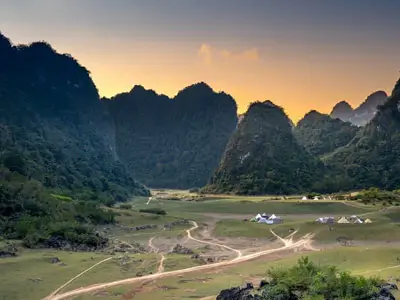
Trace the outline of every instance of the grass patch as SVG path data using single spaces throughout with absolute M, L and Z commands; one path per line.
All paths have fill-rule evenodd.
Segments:
M 320 202 L 268 201 L 252 201 L 251 198 L 238 200 L 236 199 L 228 199 L 210 200 L 201 202 L 187 201 L 152 201 L 148 207 L 145 203 L 137 204 L 136 208 L 158 208 L 167 210 L 170 215 L 178 215 L 184 213 L 225 213 L 249 215 L 254 215 L 258 213 L 293 214 L 358 214 L 373 211 L 370 207 L 355 207 L 339 202 Z

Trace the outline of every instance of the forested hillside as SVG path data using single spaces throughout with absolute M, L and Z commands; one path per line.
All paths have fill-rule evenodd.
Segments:
M 309 190 L 322 171 L 322 166 L 302 147 L 298 144 L 292 132 L 292 126 L 291 122 L 282 109 L 269 101 L 252 103 L 228 144 L 220 165 L 211 179 L 204 191 L 221 193 L 230 192 L 242 194 L 285 194 L 296 193 Z
M 324 114 L 322 114 L 316 111 L 311 111 L 305 115 L 303 119 L 299 121 L 299 122 L 295 128 L 294 133 L 298 141 L 307 151 L 316 156 L 320 156 L 331 152 L 349 143 L 355 136 L 359 129 L 355 126 L 348 122 L 345 122 L 339 119 L 334 119 Z
M 134 172 L 134 176 L 142 182 L 151 187 L 174 188 L 185 188 L 200 187 L 204 185 L 218 164 L 228 140 L 237 125 L 236 104 L 232 97 L 224 93 L 217 93 L 204 83 L 199 83 L 188 87 L 179 92 L 173 99 L 160 95 L 151 90 L 147 90 L 140 86 L 136 86 L 128 93 L 119 94 L 111 99 L 104 99 L 113 118 L 116 132 L 116 149 L 119 156 L 129 167 Z
M 57 226 L 56 232 L 71 230 L 77 234 L 76 228 L 80 227 L 81 233 L 86 232 L 80 224 L 86 223 L 100 212 L 94 203 L 111 203 L 117 201 L 125 201 L 133 195 L 148 195 L 148 190 L 134 180 L 121 163 L 115 160 L 112 123 L 110 123 L 104 105 L 100 102 L 97 90 L 86 69 L 78 64 L 70 55 L 59 55 L 48 43 L 38 42 L 29 45 L 13 46 L 6 37 L 0 34 L 0 197 L 1 201 L 0 214 L 0 232 L 8 236 L 23 238 L 33 232 L 39 240 L 51 237 L 51 230 L 47 226 Z M 92 203 L 90 207 L 80 206 L 81 200 Z M 91 222 L 101 222 L 102 217 Z M 110 221 L 108 215 L 105 220 Z
M 332 170 L 331 176 L 341 177 L 346 184 L 343 188 L 351 188 L 356 189 L 372 187 L 376 187 L 386 189 L 398 189 L 400 186 L 400 98 L 400 80 L 399 80 L 387 102 L 381 106 L 375 116 L 356 136 L 348 145 L 339 149 L 325 158 L 325 162 Z

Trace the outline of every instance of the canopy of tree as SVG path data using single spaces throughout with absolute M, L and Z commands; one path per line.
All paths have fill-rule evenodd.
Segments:
M 252 103 L 229 142 L 220 164 L 205 190 L 207 192 L 216 192 L 221 193 L 230 192 L 242 194 L 284 194 L 297 193 L 309 190 L 313 182 L 320 176 L 323 166 L 319 163 L 301 146 L 297 142 L 292 131 L 292 125 L 282 108 L 278 107 L 269 101 Z
M 389 289 L 385 287 L 384 281 L 378 278 L 366 278 L 362 276 L 353 276 L 347 272 L 339 272 L 335 266 L 317 266 L 306 257 L 299 260 L 297 265 L 287 269 L 277 268 L 269 270 L 267 274 L 269 281 L 263 281 L 258 292 L 254 295 L 250 295 L 255 292 L 250 288 L 238 290 L 237 287 L 234 292 L 240 297 L 235 297 L 232 292 L 228 296 L 227 290 L 221 292 L 217 299 L 220 300 L 235 299 L 274 300 L 278 299 L 283 300 L 326 300 L 341 299 L 366 300 L 395 299 Z
M 294 131 L 295 136 L 300 144 L 310 153 L 315 156 L 320 156 L 331 152 L 340 147 L 347 145 L 355 136 L 359 128 L 348 122 L 341 121 L 340 119 L 334 119 L 328 116 L 315 111 L 311 111 L 305 115 L 303 119 L 299 121 Z
M 5 36 L 0 35 L 0 165 L 9 170 L 39 181 L 47 188 L 82 199 L 124 201 L 132 195 L 148 195 L 148 190 L 134 180 L 122 164 L 115 159 L 113 129 L 105 107 L 100 101 L 97 90 L 86 69 L 78 64 L 70 55 L 60 55 L 44 42 L 33 43 L 28 46 L 13 46 Z
M 3 237 L 13 239 L 22 239 L 26 247 L 45 247 L 64 248 L 68 247 L 69 250 L 83 250 L 100 248 L 106 245 L 107 239 L 95 233 L 93 225 L 100 224 L 105 224 L 114 222 L 114 215 L 111 213 L 99 208 L 97 202 L 87 201 L 76 201 L 71 198 L 59 195 L 50 195 L 42 186 L 42 184 L 34 180 L 29 180 L 20 174 L 12 172 L 2 167 L 0 169 L 0 232 Z
M 229 138 L 237 126 L 236 103 L 232 97 L 224 93 L 215 93 L 206 83 L 199 83 L 188 87 L 179 92 L 175 98 L 171 99 L 166 96 L 157 94 L 140 86 L 136 86 L 128 93 L 120 94 L 109 100 L 104 100 L 113 118 L 116 131 L 116 149 L 119 156 L 129 167 L 133 171 L 136 178 L 150 187 L 167 188 L 185 188 L 200 187 L 204 185 L 218 164 Z

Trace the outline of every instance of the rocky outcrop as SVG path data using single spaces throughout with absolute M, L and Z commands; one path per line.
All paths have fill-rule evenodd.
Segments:
M 190 255 L 194 253 L 195 252 L 191 249 L 183 246 L 179 244 L 178 244 L 173 248 L 172 253 L 181 254 Z

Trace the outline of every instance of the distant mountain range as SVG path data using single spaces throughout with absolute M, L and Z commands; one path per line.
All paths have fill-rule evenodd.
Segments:
M 165 188 L 189 188 L 206 186 L 205 191 L 247 194 L 284 194 L 311 191 L 334 191 L 374 186 L 393 189 L 400 188 L 400 158 L 398 148 L 400 144 L 399 81 L 389 98 L 383 91 L 372 93 L 356 110 L 343 100 L 335 106 L 330 116 L 311 110 L 295 127 L 282 108 L 269 101 L 252 103 L 245 114 L 238 117 L 235 100 L 228 94 L 217 92 L 203 82 L 186 87 L 172 99 L 139 86 L 109 99 L 101 99 L 88 71 L 71 56 L 59 54 L 46 43 L 41 42 L 28 45 L 13 46 L 6 37 L 0 35 L 0 179 L 10 172 L 24 178 L 37 180 L 47 189 L 55 192 L 93 201 L 123 201 L 134 195 L 149 195 L 148 189 L 134 179 L 150 187 Z
M 337 118 L 346 121 L 350 122 L 355 125 L 360 126 L 364 126 L 373 118 L 377 111 L 379 106 L 385 103 L 388 98 L 387 94 L 383 91 L 377 91 L 368 96 L 366 100 L 358 107 L 354 110 L 346 101 L 342 101 L 335 105 L 330 115 L 333 118 Z

